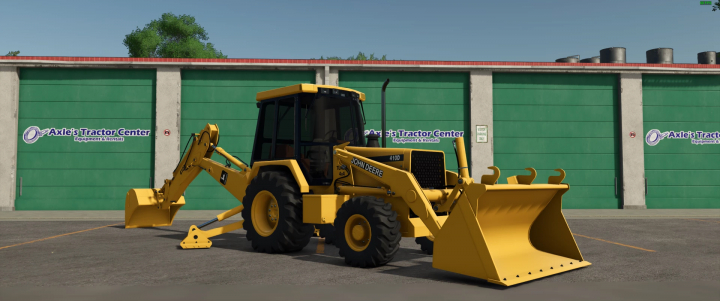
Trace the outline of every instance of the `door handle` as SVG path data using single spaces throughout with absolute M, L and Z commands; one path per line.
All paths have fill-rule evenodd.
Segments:
M 644 178 L 645 182 L 645 195 L 647 195 L 648 191 L 647 178 Z
M 617 189 L 617 177 L 615 177 L 614 182 L 615 196 L 619 195 L 618 194 Z
M 19 195 L 22 196 L 22 188 L 23 184 L 22 186 L 23 182 L 22 183 L 23 178 L 21 177 L 20 177 L 20 184 L 19 191 Z

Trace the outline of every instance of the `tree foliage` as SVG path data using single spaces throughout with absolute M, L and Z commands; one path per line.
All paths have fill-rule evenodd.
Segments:
M 17 55 L 21 52 L 19 51 L 10 51 L 4 56 L 19 56 Z
M 716 1 L 718 2 L 715 2 L 713 6 L 712 11 L 715 11 L 720 10 L 720 1 Z
M 138 28 L 125 36 L 123 43 L 128 49 L 129 57 L 161 58 L 227 58 L 222 52 L 214 48 L 213 43 L 207 43 L 201 42 L 209 40 L 208 35 L 204 28 L 197 24 L 194 17 L 187 15 L 181 15 L 177 16 L 171 13 L 165 13 L 158 20 L 153 20 L 142 29 Z
M 351 56 L 347 58 L 342 58 L 338 56 L 333 56 L 325 57 L 321 56 L 319 60 L 363 60 L 361 61 L 369 60 L 373 61 L 382 60 L 382 61 L 387 60 L 385 54 L 381 57 L 376 57 L 373 52 L 370 56 L 365 55 L 363 52 L 359 52 L 357 56 Z

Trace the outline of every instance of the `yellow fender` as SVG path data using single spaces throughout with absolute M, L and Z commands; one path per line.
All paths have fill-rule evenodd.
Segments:
M 266 166 L 283 166 L 287 167 L 292 174 L 296 181 L 300 189 L 301 193 L 309 193 L 309 185 L 302 172 L 296 160 L 292 159 L 288 160 L 280 160 L 268 161 L 256 162 L 254 163 L 249 175 L 249 180 L 252 180 L 258 174 L 261 167 Z

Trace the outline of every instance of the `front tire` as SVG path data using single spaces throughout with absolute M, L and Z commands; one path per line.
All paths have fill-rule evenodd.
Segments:
M 397 218 L 397 213 L 392 210 L 392 205 L 372 196 L 363 196 L 353 198 L 343 204 L 338 211 L 335 221 L 335 244 L 339 249 L 340 256 L 344 257 L 347 264 L 356 267 L 375 267 L 384 265 L 391 261 L 399 249 L 401 237 L 400 229 L 401 225 Z
M 308 244 L 314 231 L 313 225 L 302 223 L 302 203 L 299 188 L 291 174 L 287 172 L 275 171 L 262 172 L 253 179 L 246 190 L 246 194 L 242 202 L 245 208 L 242 212 L 242 216 L 245 221 L 243 225 L 247 232 L 246 237 L 251 242 L 254 250 L 265 253 L 281 253 L 299 251 Z

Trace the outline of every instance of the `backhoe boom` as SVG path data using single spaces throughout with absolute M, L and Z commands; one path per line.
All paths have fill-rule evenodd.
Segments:
M 217 125 L 208 124 L 199 134 L 193 134 L 190 148 L 186 153 L 174 171 L 172 179 L 166 179 L 162 189 L 133 189 L 129 191 L 126 200 L 125 228 L 170 226 L 176 212 L 185 203 L 183 194 L 192 181 L 204 170 L 208 173 L 237 199 L 242 201 L 248 181 L 249 167 L 230 155 L 217 145 L 219 132 Z M 210 159 L 214 151 L 236 165 L 240 170 L 219 163 Z

